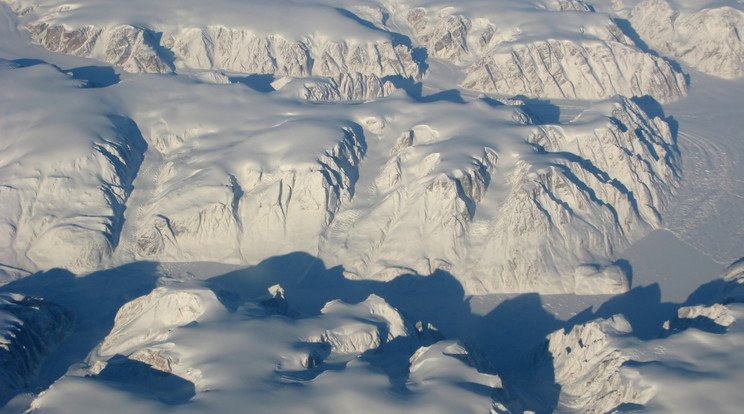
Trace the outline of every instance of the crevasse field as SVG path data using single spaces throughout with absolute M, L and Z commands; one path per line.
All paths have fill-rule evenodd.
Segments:
M 622 413 L 740 413 L 744 402 L 744 6 L 741 0 L 305 0 L 121 1 L 0 0 L 0 413 Z

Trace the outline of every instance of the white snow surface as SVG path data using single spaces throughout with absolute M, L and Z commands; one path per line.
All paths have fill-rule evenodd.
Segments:
M 322 76 L 334 80 L 336 93 L 322 94 L 325 99 L 363 99 L 370 96 L 369 92 L 341 93 L 349 88 L 349 77 L 358 77 L 357 84 L 373 85 L 373 97 L 387 94 L 382 84 L 385 77 L 421 78 L 426 67 L 411 38 L 422 44 L 430 56 L 449 60 L 461 66 L 466 74 L 462 84 L 465 88 L 489 92 L 550 98 L 606 98 L 615 94 L 632 95 L 651 95 L 662 101 L 674 100 L 687 94 L 684 76 L 663 60 L 639 49 L 606 13 L 592 13 L 590 7 L 579 2 L 543 2 L 501 1 L 498 8 L 487 2 L 471 1 L 457 6 L 437 1 L 407 2 L 365 1 L 317 3 L 297 1 L 275 2 L 240 2 L 229 0 L 207 5 L 201 2 L 180 3 L 176 12 L 166 5 L 132 4 L 125 8 L 117 3 L 81 2 L 71 5 L 55 1 L 38 2 L 13 0 L 8 3 L 18 13 L 35 41 L 50 50 L 100 59 L 120 66 L 127 71 L 164 73 L 187 69 L 211 69 L 295 77 Z M 103 10 L 116 10 L 100 17 Z
M 709 5 L 699 1 L 684 1 L 646 0 L 636 5 L 628 12 L 628 19 L 641 37 L 651 48 L 662 54 L 679 60 L 703 72 L 724 78 L 738 78 L 744 76 L 744 42 L 740 34 L 744 28 L 744 3 L 732 1 L 713 2 Z
M 744 282 L 744 169 L 743 118 L 742 2 L 731 0 L 503 0 L 499 1 L 377 0 L 154 2 L 7 0 L 0 2 L 0 366 L 0 413 L 39 412 L 470 412 L 477 413 L 736 412 L 741 406 Z
M 420 339 L 411 339 L 410 377 L 405 366 L 400 375 L 409 376 L 405 384 L 413 393 L 397 396 L 388 390 L 388 377 L 376 364 L 375 355 L 385 355 L 385 343 L 404 333 L 402 317 L 381 298 L 373 296 L 355 306 L 336 301 L 326 304 L 321 315 L 296 318 L 272 314 L 270 309 L 253 300 L 246 301 L 233 313 L 228 313 L 210 290 L 193 286 L 189 288 L 162 287 L 123 306 L 117 315 L 114 327 L 100 348 L 89 357 L 88 366 L 67 374 L 33 402 L 32 412 L 71 412 L 109 406 L 124 412 L 161 412 L 176 403 L 182 412 L 231 411 L 249 402 L 251 412 L 352 412 L 373 413 L 382 410 L 402 412 L 412 408 L 437 411 L 488 412 L 493 404 L 490 393 L 503 386 L 497 376 L 478 373 L 469 363 L 468 351 L 453 341 L 437 342 L 430 346 L 416 345 Z M 303 338 L 319 329 L 337 333 L 330 343 L 330 355 L 324 356 L 325 348 Z M 359 324 L 379 329 L 374 322 L 384 322 L 389 335 L 387 340 L 359 334 Z M 470 391 L 460 386 L 464 382 L 482 386 L 486 393 Z M 142 336 L 146 326 L 148 336 Z M 189 392 L 193 396 L 187 404 Z
M 36 148 L 52 137 L 72 136 L 76 143 L 54 157 L 70 164 L 45 173 L 90 195 L 78 210 L 57 204 L 69 218 L 50 212 L 44 220 L 22 210 L 29 207 L 38 216 L 43 198 L 74 192 L 59 184 L 31 188 L 30 202 L 20 202 L 21 183 L 35 183 L 8 167 L 7 201 L 8 255 L 5 265 L 30 271 L 61 267 L 80 273 L 108 265 L 136 260 L 207 261 L 248 264 L 295 251 L 304 251 L 344 266 L 351 277 L 387 280 L 406 272 L 427 274 L 439 269 L 455 272 L 468 292 L 521 291 L 612 293 L 627 290 L 626 274 L 607 265 L 614 250 L 660 223 L 660 213 L 677 184 L 676 157 L 669 126 L 659 118 L 649 118 L 633 101 L 619 97 L 589 106 L 579 117 L 564 125 L 534 125 L 520 108 L 504 105 L 493 107 L 478 98 L 469 103 L 431 102 L 421 106 L 400 92 L 386 100 L 351 106 L 306 105 L 289 90 L 267 96 L 238 84 L 218 85 L 177 77 L 137 76 L 103 88 L 80 89 L 66 74 L 46 64 L 24 67 L 10 61 L 4 71 L 31 77 L 38 71 L 69 87 L 48 94 L 88 105 L 89 94 L 117 109 L 122 116 L 99 104 L 89 111 L 65 104 L 65 110 L 99 113 L 109 131 L 78 130 L 85 120 L 70 116 L 57 118 L 61 124 L 51 136 L 27 128 L 6 138 L 23 153 L 34 153 L 22 162 L 42 172 L 49 168 Z M 7 93 L 24 94 L 25 84 L 7 76 Z M 26 112 L 15 108 L 3 122 L 23 123 Z M 538 247 L 534 259 L 521 253 L 528 245 Z M 554 277 L 587 265 L 568 280 Z M 101 158 L 90 166 L 77 160 Z M 62 105 L 46 99 L 48 110 Z M 467 118 L 465 129 L 457 125 Z

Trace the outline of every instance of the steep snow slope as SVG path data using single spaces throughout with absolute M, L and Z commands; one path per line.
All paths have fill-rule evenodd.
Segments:
M 744 6 L 739 2 L 722 2 L 723 4 L 702 5 L 695 1 L 677 1 L 670 3 L 664 0 L 647 0 L 639 3 L 629 11 L 628 18 L 637 32 L 648 46 L 662 54 L 675 58 L 703 72 L 728 79 L 744 76 L 744 40 L 740 37 L 744 29 Z
M 367 177 L 363 168 L 361 178 L 371 187 L 367 193 L 360 193 L 329 228 L 319 254 L 334 263 L 343 264 L 348 274 L 357 278 L 375 277 L 386 281 L 405 272 L 427 274 L 439 269 L 453 272 L 469 292 L 542 290 L 547 291 L 618 292 L 627 289 L 625 277 L 616 267 L 604 268 L 613 249 L 660 222 L 659 212 L 672 192 L 677 179 L 674 165 L 676 155 L 668 126 L 659 119 L 650 119 L 632 102 L 620 98 L 594 106 L 568 125 L 523 125 L 508 118 L 524 114 L 510 107 L 491 108 L 481 103 L 450 109 L 451 105 L 429 104 L 427 114 L 401 135 L 390 121 L 378 140 L 370 139 L 369 157 L 381 157 L 374 177 Z M 468 130 L 452 128 L 457 119 L 470 118 Z M 402 109 L 398 118 L 409 117 L 419 111 Z M 592 263 L 571 277 L 577 264 Z M 563 275 L 559 281 L 547 275 L 556 273 Z M 467 157 L 459 161 L 458 153 Z
M 547 40 L 514 47 L 510 50 L 497 53 L 476 63 L 468 69 L 463 87 L 488 92 L 554 98 L 572 98 L 595 99 L 620 94 L 631 96 L 651 95 L 663 102 L 670 101 L 686 94 L 686 87 L 684 77 L 661 59 L 641 52 L 631 46 L 602 42 L 586 42 L 579 44 L 568 41 Z
M 120 91 L 150 146 L 151 162 L 146 165 L 149 174 L 136 184 L 142 192 L 137 199 L 123 236 L 127 244 L 123 254 L 131 253 L 135 259 L 153 259 L 171 261 L 214 260 L 236 263 L 256 262 L 269 256 L 299 250 L 316 252 L 319 235 L 332 220 L 341 203 L 350 199 L 354 194 L 358 165 L 366 149 L 364 133 L 358 124 L 325 107 L 304 107 L 297 101 L 275 100 L 238 85 L 211 85 L 173 79 L 144 78 L 133 81 Z M 171 96 L 164 102 L 162 96 Z
M 725 413 L 736 411 L 742 399 L 738 390 L 741 380 L 741 358 L 742 329 L 741 325 L 743 293 L 742 287 L 742 265 L 740 261 L 729 268 L 722 276 L 718 292 L 709 303 L 678 307 L 675 316 L 658 329 L 657 337 L 645 342 L 629 334 L 631 326 L 617 315 L 610 321 L 591 322 L 585 325 L 575 326 L 569 334 L 555 332 L 549 336 L 549 347 L 556 370 L 556 381 L 562 384 L 560 404 L 576 409 L 580 412 L 606 412 L 624 404 L 638 408 L 644 407 L 644 412 L 698 412 L 702 409 Z
M 561 385 L 559 408 L 568 412 L 593 413 L 603 413 L 612 412 L 624 404 L 640 406 L 648 402 L 654 394 L 651 387 L 638 385 L 631 371 L 622 367 L 630 358 L 612 342 L 612 336 L 627 334 L 632 328 L 620 314 L 609 319 L 590 322 L 584 325 L 574 326 L 569 332 L 557 331 L 548 336 L 548 350 L 554 366 L 556 382 Z
M 130 72 L 168 73 L 177 70 L 215 70 L 253 74 L 300 77 L 319 76 L 331 81 L 335 99 L 361 99 L 386 95 L 391 90 L 384 78 L 393 77 L 421 79 L 423 69 L 409 42 L 403 42 L 393 34 L 358 22 L 340 9 L 318 4 L 281 4 L 274 2 L 246 2 L 225 1 L 223 7 L 196 2 L 182 6 L 178 15 L 173 15 L 169 7 L 153 7 L 149 3 L 141 5 L 151 13 L 144 17 L 135 7 L 123 9 L 116 2 L 106 5 L 97 2 L 72 6 L 49 0 L 45 2 L 10 2 L 16 12 L 21 15 L 35 42 L 53 51 L 95 58 L 117 65 Z M 117 13 L 117 21 L 88 20 L 101 6 L 134 12 Z M 350 93 L 361 86 L 366 85 L 367 93 Z M 330 22 L 321 29 L 311 22 Z M 292 13 L 285 13 L 285 7 L 292 8 Z
M 173 79 L 144 79 L 130 82 L 120 93 L 150 146 L 147 173 L 134 183 L 138 192 L 130 205 L 118 255 L 121 260 L 152 259 L 171 261 L 216 260 L 234 263 L 254 263 L 268 257 L 298 250 L 309 252 L 344 266 L 349 276 L 387 280 L 405 272 L 430 273 L 438 268 L 455 272 L 470 292 L 539 290 L 550 291 L 618 292 L 628 288 L 624 276 L 616 268 L 604 268 L 614 249 L 660 223 L 660 214 L 676 183 L 675 150 L 669 127 L 658 118 L 649 118 L 630 100 L 619 98 L 595 106 L 569 125 L 533 126 L 516 107 L 493 107 L 479 101 L 464 105 L 444 102 L 415 106 L 404 96 L 358 106 L 301 106 L 289 90 L 285 98 L 269 98 L 236 85 L 200 85 Z M 566 282 L 550 275 L 573 273 L 576 264 L 592 264 Z M 168 96 L 180 111 L 171 111 L 158 96 Z M 261 110 L 232 116 L 236 108 L 261 108 Z M 528 246 L 539 254 L 529 259 L 520 252 Z M 461 119 L 470 119 L 467 131 L 456 127 Z M 302 136 L 304 145 L 293 144 Z
M 38 369 L 54 347 L 65 338 L 73 323 L 72 314 L 58 305 L 47 302 L 42 299 L 12 293 L 0 295 L 0 366 L 3 370 L 0 374 L 0 403 L 5 403 L 7 399 L 20 389 L 26 388 Z
M 686 84 L 682 75 L 663 60 L 643 52 L 627 37 L 609 15 L 598 13 L 582 2 L 552 2 L 540 3 L 503 1 L 496 7 L 490 7 L 486 4 L 475 4 L 471 7 L 451 7 L 446 3 L 433 4 L 425 1 L 424 6 L 393 14 L 404 14 L 413 34 L 426 48 L 430 55 L 449 60 L 464 69 L 465 76 L 460 85 L 469 89 L 505 94 L 552 98 L 578 98 L 591 99 L 606 98 L 616 94 L 631 96 L 651 95 L 660 101 L 674 100 L 686 94 Z
M 248 299 L 230 314 L 210 290 L 195 286 L 176 286 L 160 288 L 123 306 L 117 315 L 113 329 L 98 349 L 90 355 L 86 365 L 72 370 L 32 403 L 33 411 L 64 412 L 115 405 L 121 411 L 160 412 L 171 404 L 183 412 L 230 411 L 250 400 L 250 412 L 378 412 L 382 410 L 397 412 L 407 409 L 467 412 L 489 412 L 493 404 L 491 393 L 502 388 L 498 376 L 479 373 L 469 364 L 470 358 L 465 348 L 454 341 L 437 341 L 421 334 L 385 301 L 374 295 L 355 305 L 334 301 L 327 304 L 318 316 L 299 316 L 288 306 L 284 312 L 277 312 L 276 301 L 284 301 L 280 286 L 273 287 L 272 300 Z M 411 356 L 395 371 L 385 370 L 386 364 L 397 359 L 399 352 Z M 391 383 L 400 383 L 411 392 L 391 389 Z M 462 383 L 487 391 L 474 393 Z M 307 398 L 310 393 L 322 393 L 324 398 Z
M 35 270 L 64 267 L 80 273 L 93 270 L 109 257 L 117 246 L 127 200 L 132 189 L 131 184 L 142 161 L 145 145 L 135 123 L 117 114 L 115 109 L 104 102 L 94 89 L 81 89 L 81 82 L 44 63 L 2 60 L 0 82 L 0 145 L 3 149 L 0 165 L 0 205 L 3 213 L 0 223 L 0 262 L 10 266 L 3 269 L 11 279 Z
M 29 271 L 61 266 L 80 273 L 104 265 L 112 253 L 117 263 L 141 260 L 249 263 L 294 251 L 305 251 L 345 267 L 349 277 L 388 280 L 407 271 L 426 275 L 437 269 L 452 271 L 470 292 L 523 291 L 606 293 L 625 291 L 629 285 L 623 272 L 609 262 L 614 250 L 662 223 L 660 214 L 677 183 L 676 152 L 670 128 L 659 118 L 650 118 L 631 100 L 619 97 L 591 106 L 569 124 L 539 125 L 517 107 L 496 104 L 494 100 L 473 98 L 465 105 L 446 101 L 417 104 L 401 93 L 386 100 L 358 105 L 304 105 L 291 88 L 272 94 L 259 93 L 239 84 L 217 85 L 176 77 L 140 76 L 101 89 L 71 89 L 66 99 L 89 93 L 113 104 L 121 114 L 108 117 L 129 146 L 110 145 L 102 167 L 76 163 L 80 176 L 71 177 L 69 194 L 100 194 L 118 198 L 101 198 L 102 213 L 64 209 L 71 221 L 105 220 L 99 238 L 85 238 L 93 247 L 80 250 L 77 242 L 65 243 L 73 252 L 61 254 L 55 244 L 19 245 L 16 255 L 3 260 L 4 265 Z M 47 64 L 6 70 L 31 77 L 39 67 L 66 77 Z M 46 237 L 57 237 L 62 228 L 79 233 L 90 227 L 56 225 Z M 96 179 L 99 168 L 111 168 L 102 177 L 103 188 Z M 28 151 L 33 140 L 24 140 L 22 150 Z M 45 223 L 29 217 L 29 226 Z M 7 245 L 24 240 L 15 235 Z M 146 143 L 145 163 L 139 168 Z M 94 114 L 107 108 L 97 105 Z M 86 209 L 97 205 L 85 201 Z

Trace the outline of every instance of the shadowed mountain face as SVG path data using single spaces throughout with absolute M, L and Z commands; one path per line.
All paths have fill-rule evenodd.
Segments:
M 340 387 L 350 393 L 389 393 L 423 406 L 422 397 L 447 388 L 451 406 L 458 406 L 460 396 L 503 406 L 505 410 L 551 412 L 558 409 L 595 410 L 630 404 L 642 407 L 655 393 L 631 381 L 623 366 L 646 367 L 649 361 L 625 355 L 617 340 L 636 342 L 639 347 L 684 336 L 691 327 L 725 335 L 731 319 L 725 305 L 741 300 L 734 275 L 702 287 L 683 304 L 662 303 L 658 285 L 636 288 L 623 295 L 608 297 L 567 320 L 560 320 L 549 311 L 557 298 L 548 298 L 547 306 L 538 294 L 510 295 L 486 313 L 473 310 L 472 301 L 482 299 L 466 296 L 460 283 L 448 272 L 438 271 L 428 276 L 402 275 L 388 282 L 345 279 L 342 267 L 326 268 L 322 261 L 302 252 L 266 259 L 261 264 L 197 281 L 172 273 L 154 289 L 153 278 L 164 271 L 144 262 L 76 279 L 62 272 L 34 275 L 5 286 L 1 290 L 45 297 L 60 303 L 77 323 L 62 342 L 35 360 L 40 368 L 28 376 L 27 387 L 57 383 L 39 402 L 45 407 L 58 404 L 57 392 L 73 393 L 75 404 L 94 403 L 104 395 L 142 400 L 147 412 L 161 405 L 186 404 L 216 392 L 223 396 L 201 401 L 208 407 L 219 408 L 243 394 L 260 406 L 276 404 L 276 400 L 251 387 L 272 387 L 272 394 L 293 401 L 299 394 L 319 392 L 318 383 Z M 368 383 L 357 383 L 357 375 L 379 377 L 383 389 Z M 92 294 L 118 299 L 101 300 L 91 318 Z M 104 394 L 78 393 L 90 387 L 104 387 Z M 379 408 L 393 403 L 382 397 Z

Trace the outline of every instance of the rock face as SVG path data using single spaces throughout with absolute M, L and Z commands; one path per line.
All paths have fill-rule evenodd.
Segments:
M 365 30 L 346 39 L 316 35 L 281 36 L 211 24 L 120 29 L 123 47 L 102 47 L 120 26 L 85 27 L 73 9 L 50 12 L 51 0 L 21 16 L 38 31 L 35 38 L 53 50 L 105 59 L 108 48 L 121 66 L 149 72 L 152 55 L 189 76 L 129 76 L 124 83 L 93 89 L 48 65 L 8 68 L 5 88 L 33 98 L 34 85 L 17 81 L 43 70 L 62 85 L 41 106 L 61 131 L 52 135 L 41 127 L 21 128 L 24 111 L 8 107 L 3 139 L 45 147 L 56 136 L 81 143 L 49 162 L 24 155 L 34 149 L 12 152 L 0 172 L 8 184 L 0 189 L 5 240 L 0 235 L 0 264 L 8 279 L 55 266 L 83 274 L 111 263 L 214 261 L 235 264 L 256 264 L 267 258 L 302 250 L 343 268 L 348 277 L 388 281 L 404 273 L 427 275 L 439 270 L 451 272 L 469 293 L 538 291 L 543 292 L 618 293 L 628 289 L 627 274 L 610 260 L 616 251 L 662 223 L 661 213 L 679 181 L 678 156 L 671 130 L 664 120 L 648 116 L 633 100 L 616 96 L 591 105 L 571 122 L 530 116 L 528 97 L 501 101 L 457 91 L 423 97 L 414 90 L 423 73 L 422 60 L 414 58 L 414 43 L 388 30 L 399 23 L 407 25 L 435 58 L 448 60 L 465 73 L 463 84 L 477 89 L 537 96 L 598 97 L 617 93 L 652 94 L 667 99 L 685 92 L 678 73 L 636 48 L 607 15 L 588 11 L 556 11 L 578 1 L 542 10 L 539 19 L 564 15 L 571 24 L 556 29 L 557 39 L 535 40 L 505 26 L 497 32 L 493 13 L 480 20 L 451 10 L 395 9 L 396 15 L 373 24 L 358 17 L 347 20 Z M 584 37 L 571 36 L 573 23 L 587 21 Z M 305 101 L 360 100 L 354 104 L 309 104 Z M 392 85 L 407 79 L 411 90 L 395 92 Z M 492 78 L 498 65 L 513 75 Z M 73 200 L 65 205 L 54 202 L 61 197 Z M 117 105 L 94 105 L 95 99 Z M 233 70 L 254 75 L 236 77 Z
M 661 58 L 643 52 L 626 36 L 613 20 L 606 16 L 604 22 L 596 17 L 586 23 L 590 25 L 578 40 L 575 33 L 557 31 L 551 35 L 552 39 L 536 40 L 517 28 L 510 28 L 490 21 L 486 18 L 471 19 L 463 15 L 451 14 L 443 11 L 435 15 L 422 8 L 414 8 L 407 12 L 407 22 L 432 56 L 449 60 L 463 69 L 466 75 L 460 86 L 468 89 L 508 95 L 521 95 L 544 98 L 595 99 L 607 98 L 616 94 L 631 96 L 650 95 L 662 102 L 675 100 L 687 94 L 687 86 L 683 75 Z M 562 1 L 557 3 L 557 10 L 592 11 L 584 2 Z M 561 19 L 559 12 L 549 18 Z
M 393 87 L 385 78 L 409 78 L 419 81 L 423 74 L 422 62 L 415 58 L 411 46 L 393 40 L 394 36 L 379 35 L 377 39 L 355 40 L 331 40 L 322 35 L 307 33 L 298 39 L 277 33 L 258 33 L 252 28 L 213 25 L 185 27 L 180 22 L 155 29 L 141 24 L 112 24 L 108 25 L 72 23 L 65 20 L 77 8 L 63 7 L 24 7 L 19 3 L 13 3 L 15 11 L 25 16 L 26 26 L 35 42 L 51 51 L 98 59 L 120 67 L 130 73 L 170 73 L 176 71 L 194 71 L 217 70 L 235 73 L 272 75 L 276 77 L 317 78 L 321 80 L 316 86 L 308 88 L 307 100 L 362 100 L 386 96 Z
M 340 357 L 357 356 L 367 351 L 375 349 L 399 337 L 406 337 L 415 332 L 413 327 L 402 319 L 397 310 L 388 305 L 383 299 L 373 294 L 364 301 L 356 305 L 349 305 L 337 300 L 326 304 L 321 311 L 325 319 L 338 322 L 332 324 L 332 328 L 324 330 L 320 335 L 308 337 L 307 341 L 326 344 L 330 349 L 331 357 Z
M 383 80 L 375 75 L 367 76 L 357 73 L 353 75 L 349 74 L 344 74 L 334 77 L 303 81 L 303 91 L 299 94 L 301 97 L 310 101 L 344 101 L 367 100 L 388 96 L 393 92 L 394 88 L 393 83 L 388 80 Z
M 174 388 L 165 393 L 160 399 L 176 398 L 183 393 L 193 395 L 194 383 L 200 379 L 200 370 L 183 365 L 181 351 L 171 340 L 172 333 L 178 328 L 196 322 L 212 308 L 217 307 L 218 300 L 212 292 L 204 288 L 178 289 L 159 287 L 148 294 L 125 304 L 117 312 L 112 329 L 105 338 L 87 357 L 84 375 L 92 375 L 107 380 L 137 383 L 144 387 L 149 381 L 156 391 L 163 377 L 168 378 Z
M 611 412 L 624 404 L 643 405 L 652 398 L 654 391 L 640 387 L 624 374 L 622 366 L 629 358 L 623 354 L 621 350 L 612 345 L 612 336 L 629 332 L 630 326 L 619 314 L 612 318 L 573 327 L 569 332 L 557 331 L 548 336 L 548 351 L 552 357 L 556 383 L 561 385 L 561 391 L 558 403 L 559 410 L 570 412 L 597 414 Z
M 438 269 L 456 274 L 468 292 L 540 290 L 619 293 L 629 288 L 624 271 L 606 262 L 618 246 L 660 224 L 660 215 L 679 179 L 676 167 L 677 154 L 668 125 L 659 118 L 650 118 L 632 101 L 620 98 L 597 105 L 566 125 L 512 125 L 522 147 L 508 150 L 500 147 L 466 146 L 467 140 L 459 133 L 451 135 L 431 120 L 388 140 L 389 158 L 376 175 L 374 205 L 363 214 L 352 207 L 339 213 L 327 232 L 321 252 L 333 252 L 350 276 L 388 280 L 407 272 L 429 274 Z M 468 162 L 452 164 L 445 158 L 451 144 L 469 154 Z M 494 203 L 486 216 L 479 216 L 483 203 Z M 488 131 L 488 120 L 481 127 L 471 125 L 472 131 Z M 562 274 L 562 281 L 548 277 L 553 273 Z M 588 263 L 576 270 L 575 263 Z
M 479 261 L 498 277 L 490 279 L 507 285 L 511 274 L 527 275 L 524 279 L 515 282 L 525 288 L 543 277 L 543 269 L 560 269 L 564 266 L 554 260 L 558 257 L 568 257 L 584 250 L 583 242 L 595 246 L 594 253 L 601 252 L 609 257 L 624 239 L 643 232 L 644 227 L 660 225 L 660 212 L 670 197 L 678 180 L 675 164 L 677 155 L 668 125 L 659 118 L 649 119 L 632 101 L 620 99 L 606 105 L 599 116 L 589 111 L 575 120 L 574 127 L 542 127 L 529 140 L 539 151 L 556 161 L 551 165 L 539 169 L 520 163 L 510 179 L 512 190 L 505 200 L 499 216 L 492 224 L 492 236 L 488 242 L 486 251 L 500 251 L 505 253 L 501 270 Z M 564 277 L 564 283 L 576 283 L 569 290 L 589 292 L 593 284 L 602 285 L 610 292 L 616 293 L 628 288 L 620 270 L 612 267 L 605 269 L 591 266 L 576 271 L 574 281 Z M 526 249 L 536 249 L 542 253 L 529 258 L 520 253 Z M 546 235 L 553 242 L 534 244 L 538 234 Z M 589 257 L 580 258 L 581 252 L 577 260 L 592 263 Z M 629 156 L 627 149 L 638 156 Z M 519 220 L 508 219 L 518 216 Z
M 581 0 L 558 0 L 551 3 L 557 4 L 557 9 L 561 11 L 573 11 L 590 12 L 594 11 L 592 6 Z
M 201 29 L 197 28 L 185 29 L 177 33 L 165 34 L 165 44 L 175 55 L 178 68 L 201 69 L 217 69 L 245 73 L 267 73 L 283 76 L 303 77 L 312 76 L 322 76 L 331 78 L 347 76 L 368 78 L 372 76 L 379 78 L 390 76 L 412 77 L 419 80 L 423 72 L 414 58 L 410 47 L 388 41 L 368 43 L 323 41 L 319 39 L 305 41 L 289 41 L 277 35 L 260 36 L 253 34 L 253 30 L 241 30 L 220 26 L 212 26 Z
M 110 114 L 106 106 L 75 99 L 87 95 L 78 82 L 44 64 L 25 68 L 3 69 L 1 109 L 4 115 L 0 121 L 0 141 L 4 148 L 15 148 L 4 153 L 5 158 L 0 170 L 3 184 L 0 188 L 0 207 L 3 213 L 0 223 L 0 262 L 30 271 L 55 267 L 63 267 L 75 272 L 85 272 L 95 269 L 110 256 L 118 244 L 125 206 L 145 150 L 144 143 L 136 125 L 129 118 Z M 49 88 L 42 90 L 35 86 L 39 76 L 50 81 Z M 33 107 L 38 116 L 27 122 L 27 109 Z M 55 151 L 52 163 L 47 156 L 51 151 Z M 22 91 L 21 95 L 15 95 L 15 91 Z
M 687 88 L 683 75 L 675 70 L 663 59 L 644 53 L 633 47 L 614 42 L 594 42 L 578 43 L 570 41 L 547 40 L 513 47 L 509 50 L 499 51 L 479 61 L 469 68 L 462 86 L 466 88 L 504 94 L 514 94 L 550 98 L 572 98 L 591 99 L 606 98 L 616 94 L 631 96 L 650 95 L 663 102 L 674 100 L 686 94 Z
M 0 298 L 0 368 L 0 402 L 4 402 L 14 393 L 30 385 L 36 371 L 44 360 L 59 342 L 63 340 L 73 324 L 73 317 L 70 313 L 58 305 L 36 298 L 15 294 L 2 294 Z
M 277 77 L 290 76 L 296 78 L 321 77 L 324 82 L 308 89 L 307 97 L 312 100 L 361 100 L 386 96 L 390 91 L 389 79 L 421 80 L 425 73 L 426 64 L 404 35 L 396 33 L 387 21 L 391 14 L 414 34 L 429 56 L 448 60 L 459 66 L 466 74 L 461 86 L 479 91 L 546 98 L 602 99 L 617 94 L 632 96 L 650 95 L 663 102 L 674 100 L 686 94 L 685 77 L 662 59 L 639 50 L 609 16 L 597 13 L 583 1 L 560 1 L 548 3 L 549 10 L 540 11 L 548 20 L 567 20 L 566 11 L 580 11 L 593 17 L 578 29 L 561 24 L 548 40 L 537 40 L 523 33 L 520 24 L 535 25 L 525 14 L 515 14 L 517 20 L 508 22 L 458 14 L 444 4 L 407 8 L 400 5 L 379 5 L 377 13 L 371 13 L 376 25 L 347 11 L 340 14 L 378 36 L 374 38 L 341 40 L 310 32 L 297 36 L 283 35 L 280 31 L 263 33 L 250 27 L 210 24 L 205 25 L 171 24 L 155 21 L 149 26 L 127 22 L 125 16 L 120 24 L 98 25 L 68 19 L 78 8 L 24 7 L 19 2 L 14 9 L 22 13 L 34 40 L 49 50 L 99 59 L 117 65 L 130 72 L 166 73 L 174 71 L 215 70 L 252 74 L 270 74 Z M 713 18 L 731 28 L 735 17 L 732 11 Z M 730 59 L 726 53 L 722 50 L 720 59 Z M 508 2 L 504 7 L 519 7 Z M 664 25 L 648 24 L 655 29 Z
M 699 305 L 682 307 L 678 309 L 677 315 L 669 324 L 669 329 L 673 331 L 679 331 L 693 327 L 705 331 L 716 333 L 722 333 L 736 321 L 735 317 L 731 315 L 728 308 L 721 304 L 717 303 L 710 306 Z
M 97 58 L 121 67 L 128 72 L 139 73 L 168 73 L 173 71 L 172 65 L 164 55 L 158 53 L 159 47 L 153 33 L 145 29 L 128 25 L 123 25 L 105 29 L 88 26 L 72 29 L 68 29 L 63 25 L 57 25 L 51 26 L 46 23 L 30 24 L 28 28 L 34 40 L 42 46 L 52 51 L 84 57 Z
M 635 6 L 630 12 L 628 18 L 637 32 L 650 47 L 660 53 L 677 59 L 705 73 L 729 79 L 741 77 L 744 73 L 744 42 L 740 35 L 744 30 L 744 13 L 741 9 L 728 6 L 698 9 L 675 8 L 666 0 L 646 0 Z

